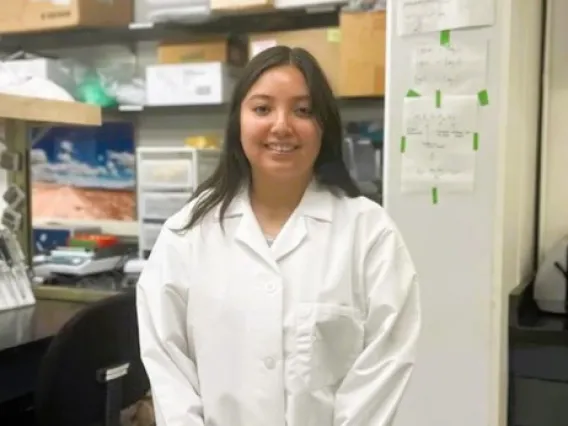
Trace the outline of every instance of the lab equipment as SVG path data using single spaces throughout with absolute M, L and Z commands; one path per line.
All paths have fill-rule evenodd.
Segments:
M 16 210 L 20 209 L 23 205 L 24 200 L 25 202 L 26 196 L 24 192 L 23 192 L 21 188 L 14 184 L 11 184 L 4 193 L 3 196 L 4 201 L 13 209 Z
M 1 220 L 2 225 L 12 232 L 16 232 L 21 226 L 22 215 L 18 212 L 13 209 L 9 206 L 4 209 Z
M 16 171 L 21 169 L 21 165 L 22 163 L 20 154 L 11 152 L 5 150 L 0 153 L 0 168 L 9 171 Z
M 538 306 L 542 311 L 550 313 L 563 314 L 568 313 L 568 235 L 556 243 L 545 256 L 543 261 L 538 268 L 534 283 L 534 298 Z
M 59 284 L 69 284 L 80 287 L 117 287 L 122 280 L 123 265 L 132 253 L 131 247 L 120 242 L 116 236 L 100 234 L 79 234 L 70 239 L 67 245 L 58 247 L 51 251 L 46 255 L 34 257 L 33 271 L 35 275 L 46 280 L 51 280 Z
M 0 230 L 0 311 L 10 309 L 33 305 L 35 301 L 28 269 L 22 250 L 14 235 L 7 228 Z
M 133 287 L 135 286 L 144 267 L 147 261 L 144 259 L 137 259 L 131 259 L 125 262 L 123 271 L 124 275 L 122 287 L 125 288 Z

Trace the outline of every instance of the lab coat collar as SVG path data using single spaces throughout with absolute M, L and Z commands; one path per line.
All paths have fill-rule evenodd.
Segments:
M 313 181 L 308 187 L 299 205 L 282 229 L 271 247 L 268 245 L 252 209 L 250 202 L 248 187 L 243 188 L 230 205 L 225 214 L 225 218 L 242 217 L 236 230 L 235 239 L 247 246 L 269 266 L 276 271 L 279 271 L 278 262 L 291 253 L 302 244 L 308 234 L 306 222 L 306 217 L 310 217 L 320 221 L 331 222 L 333 202 L 331 193 Z M 218 208 L 217 215 L 220 213 Z
M 313 218 L 320 221 L 331 222 L 332 218 L 333 200 L 333 196 L 330 191 L 313 180 L 307 188 L 301 201 L 296 210 L 296 214 Z M 246 184 L 239 192 L 228 208 L 225 214 L 225 218 L 241 216 L 250 209 L 250 200 L 248 186 Z M 220 216 L 220 208 L 218 205 L 215 211 L 215 216 L 218 220 Z

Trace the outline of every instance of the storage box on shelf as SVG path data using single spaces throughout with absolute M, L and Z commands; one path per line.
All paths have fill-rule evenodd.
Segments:
M 69 72 L 63 68 L 62 64 L 56 60 L 45 58 L 30 58 L 28 59 L 23 59 L 4 61 L 0 66 L 19 76 L 28 77 L 36 77 L 49 80 L 68 91 L 71 95 L 74 93 L 76 85 Z
M 258 10 L 268 9 L 272 9 L 274 6 L 273 0 L 210 0 L 210 6 L 212 11 L 220 11 L 243 12 Z
M 241 10 L 237 13 L 230 8 L 216 11 L 210 16 L 204 17 L 198 21 L 184 24 L 168 22 L 132 22 L 131 18 L 127 20 L 122 13 L 103 13 L 104 18 L 108 16 L 112 19 L 99 24 L 86 18 L 79 21 L 70 21 L 58 20 L 56 25 L 36 27 L 32 29 L 30 25 L 14 28 L 8 23 L 13 20 L 8 14 L 4 20 L 4 6 L 0 18 L 0 32 L 3 36 L 0 40 L 0 51 L 19 49 L 38 51 L 71 47 L 80 47 L 116 44 L 130 44 L 143 41 L 155 41 L 175 39 L 202 38 L 208 35 L 217 35 L 230 33 L 239 34 L 327 27 L 338 25 L 339 8 L 334 6 L 313 6 L 308 5 L 283 9 L 266 8 Z M 49 7 L 68 8 L 68 6 L 56 6 L 44 1 Z M 122 1 L 113 3 L 122 5 Z M 13 0 L 18 2 L 23 0 Z
M 341 6 L 347 3 L 347 0 L 274 0 L 275 7 L 278 9 L 284 9 L 306 7 L 310 8 L 323 7 L 332 7 Z
M 273 32 L 269 33 L 251 34 L 249 40 L 249 55 L 251 58 L 266 49 L 278 45 L 284 45 L 303 48 L 307 50 L 316 58 L 326 74 L 333 89 L 337 92 L 339 80 L 339 69 L 340 41 L 338 36 L 339 32 L 338 27 L 332 27 L 328 28 L 321 28 L 292 31 Z
M 139 147 L 136 155 L 138 179 L 137 186 L 139 237 L 139 258 L 146 258 L 156 239 L 165 220 L 186 204 L 197 186 L 211 175 L 218 163 L 220 156 L 220 150 L 207 149 L 203 150 L 187 147 Z
M 386 13 L 382 11 L 356 12 L 345 11 L 340 14 L 340 40 L 339 96 L 350 97 L 383 96 L 385 92 L 386 28 Z
M 133 0 L 108 1 L 92 0 L 68 0 L 64 1 L 36 0 L 2 0 L 0 19 L 0 33 L 11 33 L 30 32 L 75 27 L 98 27 L 122 25 L 128 25 L 133 19 Z
M 151 65 L 146 68 L 146 105 L 152 106 L 197 105 L 217 105 L 222 104 L 228 100 L 233 89 L 235 80 L 235 74 L 239 71 L 226 64 L 219 62 L 209 62 L 207 63 L 196 63 L 161 65 Z
M 231 36 L 222 38 L 214 37 L 210 39 L 199 41 L 174 41 L 160 42 L 157 54 L 159 64 L 166 64 L 197 63 L 204 62 L 219 62 L 228 64 L 239 67 L 245 65 L 248 60 L 248 51 L 247 38 L 242 36 Z
M 137 0 L 136 7 L 136 18 L 151 22 L 193 22 L 202 18 L 210 13 L 210 0 Z

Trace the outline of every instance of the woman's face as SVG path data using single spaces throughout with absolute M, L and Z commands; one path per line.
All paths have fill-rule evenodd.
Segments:
M 241 104 L 241 141 L 244 152 L 251 165 L 253 176 L 282 180 L 310 179 L 313 167 L 321 146 L 321 130 L 312 113 L 309 91 L 302 73 L 294 66 L 288 65 L 274 68 L 265 72 L 250 89 Z

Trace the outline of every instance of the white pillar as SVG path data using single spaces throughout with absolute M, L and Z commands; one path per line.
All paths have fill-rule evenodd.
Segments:
M 545 60 L 543 112 L 541 201 L 539 239 L 539 251 L 541 258 L 557 243 L 560 238 L 568 234 L 568 199 L 565 195 L 568 181 L 568 145 L 566 137 L 568 133 L 568 121 L 566 113 L 568 106 L 568 55 L 568 26 L 565 19 L 568 15 L 568 0 L 548 0 L 546 43 L 547 56 Z
M 475 188 L 473 192 L 457 194 L 440 193 L 438 205 L 432 203 L 430 194 L 418 195 L 401 192 L 401 166 L 400 139 L 402 131 L 403 98 L 408 89 L 411 76 L 410 50 L 416 40 L 429 39 L 439 43 L 440 34 L 398 37 L 396 27 L 396 0 L 390 0 L 388 13 L 387 70 L 385 180 L 385 206 L 403 233 L 420 274 L 424 317 L 421 345 L 416 370 L 398 416 L 396 426 L 505 426 L 506 403 L 507 301 L 508 292 L 532 271 L 535 235 L 534 223 L 539 103 L 539 89 L 542 0 L 494 0 L 496 9 L 494 26 L 452 31 L 452 40 L 489 40 L 487 85 L 490 103 L 481 109 L 479 127 L 480 143 L 477 155 Z

